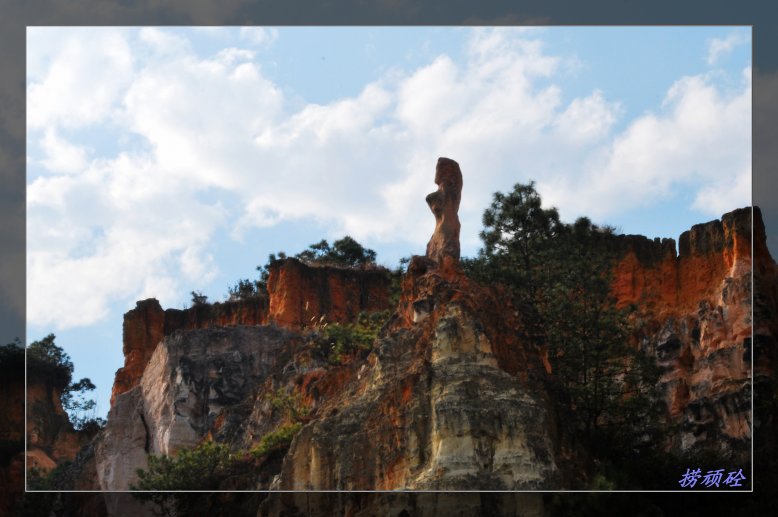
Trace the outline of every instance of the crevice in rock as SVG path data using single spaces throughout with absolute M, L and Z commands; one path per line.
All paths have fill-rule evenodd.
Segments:
M 147 423 L 142 412 L 138 412 L 139 416 L 145 432 L 145 437 L 144 450 L 148 455 L 150 452 L 150 431 Z

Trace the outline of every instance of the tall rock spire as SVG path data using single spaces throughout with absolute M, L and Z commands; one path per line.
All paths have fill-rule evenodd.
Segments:
M 436 221 L 436 227 L 426 249 L 426 256 L 439 265 L 443 265 L 445 257 L 451 257 L 454 262 L 458 262 L 460 257 L 460 243 L 459 238 L 461 225 L 458 216 L 458 211 L 460 203 L 463 183 L 461 171 L 457 161 L 442 157 L 438 159 L 436 169 L 435 182 L 438 186 L 438 190 L 426 196 L 426 201 L 435 217 Z

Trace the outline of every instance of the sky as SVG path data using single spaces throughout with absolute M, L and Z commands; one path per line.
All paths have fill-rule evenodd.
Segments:
M 27 27 L 27 335 L 29 342 L 53 332 L 75 364 L 74 378 L 89 377 L 97 386 L 98 416 L 107 413 L 114 372 L 122 366 L 121 317 L 141 299 L 156 297 L 164 308 L 186 308 L 195 289 L 220 302 L 239 278 L 256 278 L 255 268 L 274 252 L 295 253 L 324 238 L 331 242 L 347 234 L 377 252 L 379 262 L 393 268 L 401 257 L 423 253 L 435 223 L 423 198 L 434 189 L 434 167 L 439 155 L 458 160 L 465 180 L 460 208 L 462 255 L 477 254 L 481 217 L 494 192 L 534 180 L 545 206 L 556 206 L 567 223 L 582 215 L 625 233 L 674 238 L 692 226 L 751 203 L 751 29 L 744 27 L 315 27 L 149 28 Z

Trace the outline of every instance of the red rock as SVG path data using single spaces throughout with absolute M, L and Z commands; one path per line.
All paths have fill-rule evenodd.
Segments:
M 389 309 L 389 279 L 384 269 L 373 269 L 363 270 L 323 266 L 319 267 L 307 265 L 293 258 L 288 258 L 271 267 L 268 281 L 269 307 L 268 321 L 292 329 L 311 327 L 323 322 L 336 323 L 353 322 L 362 311 L 373 312 Z
M 655 349 L 659 362 L 668 369 L 660 381 L 672 417 L 683 426 L 682 437 L 675 445 L 685 450 L 698 445 L 727 448 L 726 442 L 740 440 L 744 452 L 750 442 L 750 432 L 753 422 L 750 410 L 750 395 L 752 330 L 757 341 L 762 336 L 775 336 L 778 329 L 772 318 L 758 318 L 761 312 L 772 314 L 778 309 L 778 268 L 767 250 L 761 213 L 757 207 L 753 211 L 753 241 L 752 236 L 752 209 L 748 207 L 725 214 L 721 219 L 694 226 L 679 237 L 679 252 L 676 257 L 673 240 L 653 241 L 637 236 L 620 236 L 621 256 L 615 268 L 612 289 L 619 306 L 637 308 L 632 319 L 642 325 L 635 338 L 636 343 L 647 343 L 647 353 Z M 774 372 L 767 353 L 756 356 L 755 379 L 770 376 Z M 761 300 L 763 309 L 752 308 L 752 272 L 754 276 L 755 299 Z
M 125 365 L 116 372 L 114 384 L 112 389 L 111 404 L 113 406 L 116 396 L 129 390 L 136 386 L 155 348 L 164 335 L 165 323 L 165 314 L 156 298 L 136 302 L 136 308 L 129 311 L 124 315 L 123 330 L 123 351 L 125 359 Z
M 438 186 L 438 190 L 428 195 L 426 201 L 435 217 L 436 223 L 434 232 L 427 246 L 426 256 L 433 261 L 441 265 L 446 257 L 458 262 L 460 255 L 460 245 L 459 238 L 461 225 L 458 216 L 458 211 L 460 203 L 463 183 L 462 176 L 458 163 L 453 160 L 442 157 L 438 159 L 436 169 L 435 182 Z

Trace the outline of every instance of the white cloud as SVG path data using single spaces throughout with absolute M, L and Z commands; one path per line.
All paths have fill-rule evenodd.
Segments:
M 278 31 L 274 28 L 252 27 L 241 27 L 240 32 L 240 38 L 256 46 L 269 46 L 277 40 L 278 36 Z
M 273 226 L 281 221 L 315 219 L 335 235 L 345 232 L 366 243 L 409 241 L 423 247 L 435 225 L 423 196 L 434 190 L 433 171 L 438 155 L 457 159 L 466 177 L 461 208 L 463 248 L 476 245 L 482 211 L 495 191 L 535 178 L 545 201 L 578 215 L 606 216 L 660 199 L 678 185 L 705 185 L 696 191 L 697 205 L 720 209 L 712 200 L 727 190 L 736 192 L 735 207 L 747 181 L 742 176 L 749 166 L 750 83 L 735 95 L 721 93 L 710 76 L 681 78 L 669 91 L 664 107 L 630 122 L 622 133 L 613 133 L 623 109 L 598 90 L 565 102 L 561 85 L 557 84 L 561 58 L 547 55 L 534 30 L 474 29 L 461 61 L 443 53 L 413 71 L 393 69 L 352 96 L 292 110 L 280 87 L 264 76 L 254 49 L 228 47 L 212 56 L 198 56 L 187 38 L 159 29 L 141 30 L 134 51 L 75 55 L 65 49 L 54 56 L 30 87 L 31 136 L 41 139 L 50 172 L 28 184 L 28 316 L 33 323 L 66 326 L 91 324 L 105 314 L 111 302 L 155 295 L 169 305 L 218 270 L 208 251 L 217 232 L 241 239 L 253 228 Z M 80 125 L 110 123 L 150 144 L 141 150 L 126 148 L 110 159 L 94 159 L 83 142 L 67 141 L 58 130 L 76 119 Z M 97 76 L 108 92 L 93 110 L 59 107 L 55 97 L 65 90 L 74 107 L 86 104 L 85 93 L 53 79 L 72 61 L 82 70 L 118 70 L 120 78 Z M 240 31 L 243 41 L 269 45 L 277 36 L 276 31 Z M 68 33 L 68 45 L 79 49 L 97 37 L 85 30 L 81 39 Z M 118 48 L 130 48 L 123 36 L 101 35 Z M 202 194 L 229 196 L 229 203 L 199 201 Z
M 86 147 L 74 145 L 63 139 L 58 135 L 55 129 L 49 127 L 45 132 L 43 139 L 41 141 L 41 146 L 46 156 L 42 161 L 43 166 L 53 172 L 69 173 L 70 174 L 79 172 L 87 165 L 87 151 Z
M 731 53 L 737 46 L 751 42 L 750 34 L 741 31 L 734 32 L 723 38 L 711 38 L 708 42 L 707 64 L 712 65 L 717 63 L 719 59 Z
M 77 33 L 72 33 L 59 43 L 57 51 L 38 51 L 39 55 L 52 56 L 45 74 L 38 70 L 41 78 L 30 83 L 27 89 L 27 123 L 29 128 L 34 129 L 56 126 L 75 128 L 104 121 L 108 116 L 121 90 L 130 78 L 133 68 L 133 56 L 123 32 L 109 29 L 93 29 Z M 38 34 L 41 29 L 31 34 Z
M 751 79 L 744 80 L 739 92 L 725 93 L 713 83 L 712 76 L 685 76 L 675 82 L 668 91 L 663 104 L 664 111 L 647 113 L 631 122 L 623 132 L 617 135 L 583 167 L 581 175 L 544 178 L 539 185 L 546 201 L 575 216 L 586 214 L 596 217 L 606 217 L 635 207 L 644 206 L 666 198 L 681 186 L 698 190 L 693 207 L 711 215 L 718 216 L 724 211 L 750 204 L 751 126 Z M 703 203 L 726 191 L 727 195 L 717 203 Z

